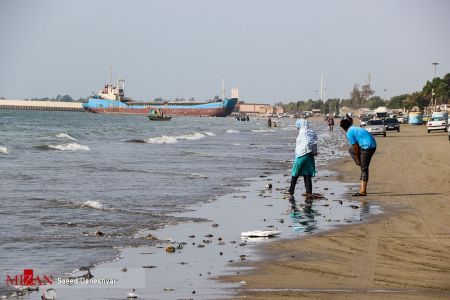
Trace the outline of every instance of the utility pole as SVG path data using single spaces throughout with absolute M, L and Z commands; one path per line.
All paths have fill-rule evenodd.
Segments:
M 321 95 L 320 93 L 320 98 L 323 102 L 323 74 L 321 74 L 321 84 L 320 89 Z
M 384 99 L 386 102 L 387 98 L 386 93 L 387 89 L 385 87 L 384 92 Z
M 434 67 L 434 77 L 435 79 L 437 75 L 437 71 L 436 68 L 437 70 L 437 65 L 439 65 L 439 62 L 433 62 L 432 64 Z

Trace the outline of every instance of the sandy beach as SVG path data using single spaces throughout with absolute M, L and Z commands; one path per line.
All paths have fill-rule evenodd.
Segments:
M 202 204 L 194 207 L 189 211 L 178 215 L 195 219 L 199 221 L 166 226 L 158 230 L 141 233 L 158 237 L 159 241 L 154 247 L 133 247 L 121 249 L 121 259 L 111 262 L 98 265 L 90 270 L 96 280 L 114 280 L 114 284 L 54 284 L 58 296 L 67 299 L 105 299 L 122 299 L 134 288 L 140 299 L 224 299 L 232 297 L 247 283 L 241 281 L 235 282 L 224 282 L 217 279 L 223 276 L 240 274 L 253 268 L 246 263 L 260 261 L 267 255 L 261 251 L 261 246 L 277 240 L 290 240 L 354 223 L 363 223 L 370 219 L 370 215 L 381 214 L 377 205 L 359 206 L 358 201 L 346 200 L 344 193 L 354 185 L 344 184 L 330 179 L 337 173 L 321 170 L 317 178 L 324 179 L 315 182 L 315 191 L 321 191 L 326 198 L 316 200 L 311 206 L 312 214 L 304 214 L 305 204 L 303 200 L 298 201 L 285 199 L 281 194 L 285 187 L 289 177 L 282 174 L 253 178 L 250 185 L 234 193 L 229 194 L 207 204 Z M 250 230 L 278 230 L 282 232 L 277 238 L 241 238 L 241 232 Z M 174 246 L 174 254 L 166 251 L 167 246 Z M 265 188 L 269 182 L 273 185 L 272 189 Z M 303 187 L 299 186 L 298 193 L 302 192 Z
M 265 248 L 269 259 L 263 262 L 249 264 L 256 269 L 249 273 L 225 278 L 227 281 L 248 283 L 241 289 L 241 295 L 248 299 L 450 299 L 450 143 L 445 132 L 428 134 L 423 126 L 402 125 L 401 132 L 388 132 L 387 137 L 377 137 L 378 149 L 371 163 L 368 196 L 360 200 L 380 203 L 385 213 L 367 223 L 342 227 L 338 229 L 289 241 L 271 243 Z M 348 158 L 334 162 L 331 169 L 340 172 L 339 180 L 358 183 L 360 169 Z

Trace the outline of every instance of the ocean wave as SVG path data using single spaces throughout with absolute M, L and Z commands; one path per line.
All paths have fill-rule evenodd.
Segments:
M 90 200 L 86 201 L 80 205 L 80 208 L 87 207 L 91 208 L 96 209 L 102 210 L 103 208 L 103 204 L 99 201 L 95 201 Z
M 144 139 L 129 139 L 131 140 L 126 140 L 126 142 L 133 143 L 146 143 L 146 140 Z
M 192 140 L 196 140 L 201 139 L 207 136 L 206 134 L 199 132 L 193 132 L 193 133 L 185 135 L 179 136 L 174 137 L 178 140 L 179 139 Z
M 230 133 L 239 133 L 239 131 L 231 129 L 229 129 L 225 132 Z
M 159 136 L 161 137 L 149 138 L 142 140 L 146 143 L 153 144 L 172 144 L 177 142 L 177 140 L 175 137 L 167 136 Z
M 59 133 L 55 135 L 57 136 L 56 137 L 60 138 L 64 138 L 69 139 L 73 141 L 75 141 L 77 140 L 68 134 L 64 133 Z
M 50 145 L 46 145 L 48 149 L 66 151 L 90 151 L 90 148 L 87 146 L 76 143 L 69 143 L 67 144 Z
M 207 176 L 202 174 L 196 173 L 183 173 L 183 175 L 188 176 L 190 178 L 199 178 L 206 179 L 209 177 Z
M 206 179 L 208 178 L 208 176 L 201 174 L 197 173 L 185 172 L 186 173 L 180 172 L 162 171 L 148 171 L 151 173 L 159 174 L 165 176 L 176 176 L 187 177 L 193 179 L 195 178 Z
M 0 146 L 0 154 L 8 154 L 8 148 L 3 146 Z
M 146 143 L 155 144 L 172 144 L 177 142 L 180 140 L 198 140 L 204 138 L 208 136 L 215 136 L 215 134 L 211 132 L 194 132 L 186 135 L 176 136 L 165 136 L 165 135 L 153 138 L 149 138 L 142 140 Z M 131 141 L 136 142 L 136 139 Z

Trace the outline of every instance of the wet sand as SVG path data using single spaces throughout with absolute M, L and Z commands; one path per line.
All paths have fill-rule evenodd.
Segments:
M 367 222 L 369 216 L 379 214 L 381 208 L 375 203 L 368 203 L 361 205 L 356 201 L 345 199 L 344 193 L 354 186 L 331 180 L 334 173 L 321 169 L 314 187 L 315 192 L 323 194 L 327 199 L 316 199 L 313 203 L 306 202 L 300 197 L 293 199 L 284 198 L 282 194 L 289 182 L 289 177 L 282 174 L 249 179 L 250 185 L 234 193 L 223 196 L 211 202 L 193 207 L 191 211 L 176 215 L 198 221 L 169 225 L 155 231 L 143 231 L 142 236 L 151 235 L 160 239 L 154 247 L 133 247 L 121 249 L 122 258 L 116 261 L 95 266 L 90 270 L 95 280 L 114 280 L 114 284 L 81 284 L 81 280 L 73 284 L 53 284 L 58 298 L 69 300 L 82 299 L 125 299 L 128 292 L 135 289 L 140 299 L 219 299 L 234 297 L 236 291 L 245 286 L 245 282 L 224 282 L 216 279 L 221 276 L 240 274 L 252 268 L 249 264 L 262 260 L 267 254 L 260 251 L 261 245 L 278 240 L 289 240 L 345 226 Z M 273 238 L 241 238 L 241 232 L 252 230 L 279 230 L 282 234 Z M 303 184 L 298 184 L 297 194 L 303 193 Z M 168 253 L 165 249 L 169 246 L 174 246 L 174 253 Z M 33 299 L 37 293 L 31 293 L 22 299 Z M 81 271 L 74 275 L 79 276 L 87 272 Z M 272 184 L 272 188 L 266 188 L 266 184 Z
M 424 126 L 402 125 L 400 133 L 388 132 L 387 137 L 377 137 L 378 149 L 371 163 L 368 196 L 360 200 L 379 203 L 386 213 L 368 223 L 347 226 L 331 231 L 288 241 L 271 243 L 265 249 L 269 260 L 248 264 L 256 269 L 238 276 L 226 277 L 226 281 L 247 283 L 241 290 L 240 299 L 242 295 L 247 299 L 450 299 L 450 142 L 446 133 L 427 133 Z M 348 158 L 334 163 L 331 168 L 341 173 L 338 179 L 358 183 L 359 168 Z

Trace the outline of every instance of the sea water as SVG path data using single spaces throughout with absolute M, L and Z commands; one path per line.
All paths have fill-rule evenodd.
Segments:
M 199 203 L 213 201 L 217 197 L 234 191 L 247 183 L 243 178 L 288 172 L 294 156 L 296 132 L 293 119 L 286 118 L 278 121 L 276 128 L 268 128 L 266 119 L 253 118 L 246 122 L 238 121 L 234 118 L 174 117 L 170 122 L 151 122 L 144 116 L 122 115 L 107 115 L 73 112 L 56 112 L 0 110 L 0 271 L 1 279 L 22 269 L 36 269 L 42 274 L 59 274 L 76 268 L 118 258 L 117 247 L 152 244 L 137 233 L 170 224 L 197 221 L 173 216 L 173 212 L 182 212 Z M 319 137 L 319 165 L 342 154 L 338 150 L 345 142 L 341 131 L 328 132 L 324 121 L 318 120 L 311 122 Z M 0 291 L 5 288 L 5 281 L 1 280 Z

